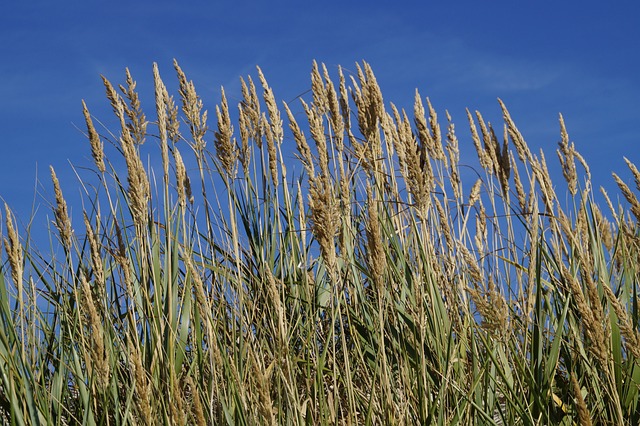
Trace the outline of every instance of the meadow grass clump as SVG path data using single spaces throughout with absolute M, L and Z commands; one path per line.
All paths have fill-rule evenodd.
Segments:
M 155 118 L 145 114 L 132 76 L 127 69 L 125 86 L 103 80 L 119 129 L 99 132 L 86 104 L 82 103 L 94 168 L 81 176 L 83 226 L 74 228 L 68 205 L 53 167 L 51 173 L 55 199 L 50 250 L 39 250 L 5 205 L 0 291 L 0 415 L 4 424 L 172 424 L 481 424 L 640 424 L 640 346 L 638 283 L 640 279 L 640 203 L 635 192 L 618 174 L 613 176 L 626 202 L 614 204 L 603 189 L 604 209 L 596 200 L 587 164 L 572 144 L 561 116 L 558 154 L 564 184 L 553 183 L 544 152 L 533 153 L 502 102 L 503 123 L 496 129 L 478 112 L 467 111 L 471 141 L 460 141 L 449 113 L 443 125 L 433 105 L 416 91 L 411 112 L 386 102 L 368 63 L 347 77 L 340 68 L 335 83 L 324 66 L 312 65 L 310 98 L 289 105 L 280 102 L 258 68 L 259 90 L 251 78 L 241 79 L 242 99 L 231 109 L 223 90 L 212 131 L 202 99 L 176 62 L 179 101 L 170 95 L 154 64 Z M 479 163 L 475 174 L 467 173 L 460 146 L 474 144 Z M 639 191 L 640 177 L 636 166 L 626 161 Z

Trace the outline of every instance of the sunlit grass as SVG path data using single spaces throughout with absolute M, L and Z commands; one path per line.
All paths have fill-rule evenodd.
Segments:
M 627 204 L 614 204 L 606 194 L 594 194 L 587 165 L 570 141 L 561 117 L 558 154 L 564 179 L 558 186 L 552 181 L 543 152 L 532 153 L 501 102 L 504 123 L 495 129 L 477 112 L 467 114 L 472 140 L 459 142 L 449 114 L 442 121 L 431 104 L 417 93 L 411 112 L 384 101 L 370 66 L 363 64 L 354 76 L 337 75 L 334 82 L 324 67 L 313 66 L 310 99 L 294 105 L 280 103 L 259 69 L 260 96 L 251 78 L 242 81 L 242 101 L 231 112 L 223 91 L 213 127 L 193 84 L 175 63 L 179 86 L 178 100 L 171 97 L 155 67 L 155 119 L 141 107 L 133 78 L 127 70 L 125 84 L 117 87 L 103 80 L 120 129 L 100 132 L 83 102 L 94 171 L 79 173 L 83 198 L 81 229 L 73 229 L 63 191 L 52 167 L 54 198 L 51 251 L 34 249 L 29 233 L 21 235 L 9 206 L 4 209 L 4 255 L 0 277 L 0 410 L 6 424 L 454 424 L 640 424 L 638 283 L 640 279 L 640 201 L 622 177 L 614 176 Z M 480 171 L 464 182 L 459 145 L 474 144 Z M 140 155 L 142 143 L 156 150 L 152 160 Z M 629 162 L 631 174 L 640 191 L 640 172 Z M 121 158 L 106 154 L 110 141 Z

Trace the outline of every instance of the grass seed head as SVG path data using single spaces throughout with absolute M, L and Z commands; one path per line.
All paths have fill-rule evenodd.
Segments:
M 632 354 L 635 359 L 640 359 L 640 334 L 634 326 L 633 321 L 630 317 L 627 310 L 624 305 L 613 292 L 610 286 L 605 284 L 602 287 L 604 291 L 605 295 L 614 311 L 618 320 L 618 324 L 620 331 L 624 338 L 624 344 L 626 349 L 629 354 Z
M 313 233 L 318 242 L 323 257 L 329 267 L 331 273 L 335 272 L 336 257 L 335 240 L 340 222 L 338 210 L 333 192 L 333 186 L 330 182 L 327 176 L 317 177 L 317 178 L 310 182 L 309 193 L 309 203 L 311 227 Z
M 204 137 L 208 129 L 207 124 L 207 110 L 203 111 L 203 103 L 196 91 L 193 81 L 188 81 L 186 76 L 178 64 L 174 59 L 174 68 L 178 76 L 179 84 L 179 90 L 182 101 L 182 109 L 189 127 L 196 153 L 200 153 L 205 149 L 206 145 Z
M 63 245 L 67 250 L 70 249 L 72 240 L 72 228 L 70 219 L 68 213 L 67 205 L 62 193 L 59 182 L 53 167 L 50 167 L 51 176 L 54 187 L 55 199 L 56 199 L 55 220 L 56 227 L 58 230 Z
M 92 156 L 97 167 L 100 173 L 104 173 L 106 169 L 105 167 L 104 158 L 103 144 L 93 124 L 92 118 L 83 99 L 82 103 L 85 120 L 91 148 Z
M 92 290 L 84 274 L 80 273 L 80 279 L 82 295 L 80 309 L 84 312 L 85 318 L 90 334 L 90 353 L 89 362 L 91 369 L 97 380 L 97 386 L 101 389 L 105 389 L 109 383 L 110 371 L 109 357 L 105 345 L 105 340 L 104 329 L 102 321 L 92 295 Z
M 613 176 L 624 197 L 631 206 L 631 212 L 635 217 L 637 221 L 640 221 L 640 202 L 638 199 L 628 186 L 616 173 L 612 173 Z
M 516 151 L 521 162 L 526 163 L 531 163 L 533 159 L 531 152 L 522 135 L 517 128 L 508 110 L 502 100 L 498 99 L 500 105 L 503 113 L 503 118 L 507 126 L 507 130 L 510 137 L 516 148 Z
M 634 177 L 635 184 L 638 191 L 640 191 L 640 172 L 636 166 L 635 165 L 635 164 L 630 161 L 625 157 L 624 160 L 628 167 L 631 171 Z
M 569 137 L 567 133 L 563 117 L 560 115 L 561 141 L 559 144 L 559 148 L 557 151 L 562 168 L 563 175 L 568 185 L 570 193 L 575 197 L 577 190 L 577 173 L 575 163 L 575 148 L 573 143 L 569 144 Z
M 126 87 L 122 85 L 119 86 L 120 90 L 128 101 L 128 105 L 125 105 L 125 112 L 128 118 L 128 126 L 130 131 L 133 136 L 136 145 L 141 145 L 145 142 L 146 130 L 148 123 L 146 116 L 142 109 L 138 94 L 135 89 L 137 84 L 133 79 L 128 68 L 126 68 Z
M 602 366 L 608 365 L 609 351 L 607 350 L 604 329 L 602 323 L 598 321 L 593 311 L 587 302 L 582 287 L 577 279 L 567 268 L 564 264 L 560 264 L 561 276 L 567 285 L 575 301 L 576 307 L 587 337 L 590 343 L 588 347 L 591 352 Z
M 14 227 L 11 211 L 5 202 L 6 225 L 7 231 L 7 237 L 4 241 L 4 245 L 8 258 L 11 271 L 11 275 L 16 288 L 22 288 L 22 280 L 24 265 L 23 261 L 24 259 L 23 250 L 19 240 L 18 232 Z
M 175 161 L 175 169 L 178 197 L 179 203 L 184 209 L 187 199 L 191 205 L 194 200 L 190 184 L 190 180 L 186 172 L 186 169 L 180 153 L 178 149 L 174 147 L 173 153 Z
M 592 424 L 590 412 L 582 395 L 581 389 L 574 373 L 573 372 L 570 374 L 571 388 L 572 392 L 575 398 L 577 411 L 578 411 L 578 418 L 580 426 L 591 426 Z
M 216 112 L 218 123 L 218 128 L 215 134 L 215 143 L 216 154 L 226 175 L 227 179 L 232 180 L 235 176 L 238 153 L 233 135 L 233 128 L 229 114 L 227 101 L 224 90 L 225 89 L 221 88 L 221 105 L 216 107 Z
M 368 220 L 366 226 L 366 230 L 368 254 L 367 258 L 373 279 L 378 290 L 382 292 L 383 279 L 386 268 L 386 256 L 383 244 L 381 229 L 381 225 L 378 211 L 379 207 L 379 201 L 373 196 L 373 192 L 371 186 L 367 185 Z
M 303 131 L 302 131 L 288 105 L 284 102 L 284 107 L 289 120 L 289 126 L 293 134 L 297 149 L 300 155 L 300 160 L 303 164 L 309 178 L 312 179 L 315 177 L 315 172 L 312 154 Z
M 106 291 L 106 283 L 104 271 L 104 266 L 100 248 L 100 243 L 96 234 L 99 234 L 100 215 L 98 211 L 96 219 L 98 226 L 95 232 L 86 213 L 83 214 L 87 236 L 89 242 L 91 262 L 93 274 L 97 291 L 97 294 L 106 296 L 105 289 Z

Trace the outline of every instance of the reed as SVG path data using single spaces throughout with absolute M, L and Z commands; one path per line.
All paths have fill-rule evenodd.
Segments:
M 146 115 L 134 79 L 127 69 L 123 86 L 102 79 L 119 128 L 101 135 L 85 101 L 82 107 L 95 173 L 78 173 L 84 199 L 70 210 L 55 172 L 51 167 L 54 199 L 50 249 L 39 249 L 6 205 L 0 283 L 0 409 L 3 424 L 105 424 L 465 424 L 640 424 L 640 345 L 638 284 L 640 277 L 640 201 L 622 172 L 612 174 L 622 201 L 594 193 L 589 170 L 559 116 L 558 173 L 546 160 L 549 153 L 531 151 L 502 100 L 498 105 L 504 122 L 494 128 L 479 112 L 466 111 L 470 135 L 463 137 L 450 116 L 417 92 L 409 111 L 385 101 L 370 65 L 362 63 L 351 76 L 339 68 L 334 80 L 324 65 L 312 64 L 310 93 L 298 102 L 283 104 L 258 68 L 259 93 L 251 77 L 241 80 L 241 99 L 234 108 L 223 91 L 210 131 L 204 102 L 176 61 L 179 105 L 175 103 L 154 63 L 155 118 Z M 162 161 L 160 179 L 141 153 L 142 145 Z M 635 187 L 640 190 L 638 167 L 625 160 Z M 70 211 L 81 212 L 85 226 L 73 228 Z M 463 144 L 475 147 L 477 158 L 464 158 Z

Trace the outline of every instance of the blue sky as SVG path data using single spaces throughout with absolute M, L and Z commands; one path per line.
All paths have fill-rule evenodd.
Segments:
M 118 84 L 124 81 L 124 69 L 128 66 L 137 82 L 151 120 L 154 114 L 152 99 L 152 63 L 156 61 L 166 82 L 175 83 L 172 61 L 176 57 L 213 115 L 223 85 L 231 103 L 238 101 L 240 76 L 255 75 L 255 65 L 261 66 L 279 100 L 290 101 L 309 88 L 312 60 L 325 63 L 334 76 L 339 65 L 352 70 L 356 61 L 366 60 L 372 65 L 386 100 L 411 110 L 415 88 L 430 99 L 442 118 L 446 109 L 453 117 L 464 148 L 462 162 L 476 163 L 467 132 L 465 108 L 479 111 L 500 129 L 501 115 L 496 98 L 502 98 L 534 152 L 543 147 L 551 168 L 557 170 L 558 112 L 564 115 L 571 139 L 592 167 L 594 183 L 616 193 L 610 173 L 614 169 L 626 180 L 631 178 L 622 161 L 624 155 L 640 166 L 640 48 L 640 5 L 633 1 L 603 2 L 494 1 L 420 2 L 248 2 L 240 0 L 221 5 L 212 2 L 122 1 L 102 2 L 88 1 L 4 2 L 0 8 L 0 195 L 25 222 L 33 206 L 36 177 L 43 181 L 45 195 L 51 195 L 48 167 L 54 165 L 68 198 L 77 193 L 78 185 L 69 163 L 80 167 L 91 165 L 89 145 L 78 128 L 84 130 L 81 102 L 84 98 L 94 116 L 108 120 L 111 114 L 99 74 Z M 36 197 L 36 205 L 45 210 L 47 205 Z

